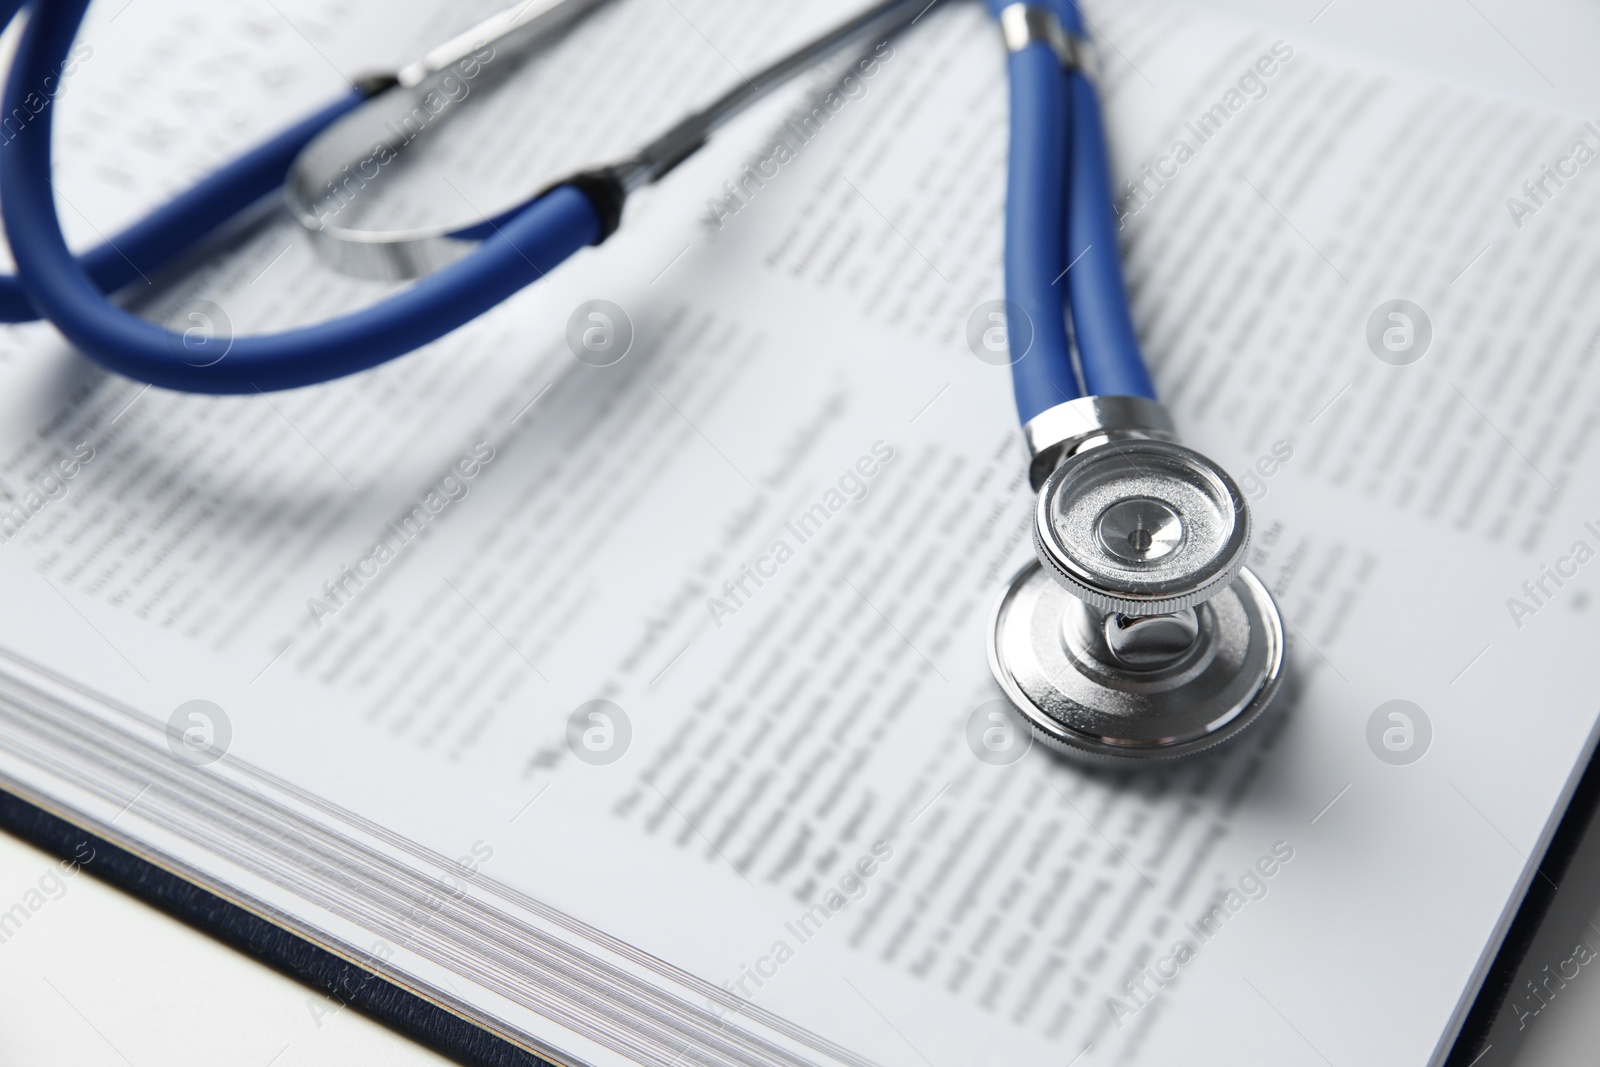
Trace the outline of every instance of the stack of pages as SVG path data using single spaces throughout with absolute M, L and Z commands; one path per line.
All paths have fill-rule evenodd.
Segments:
M 1186 437 L 1241 477 L 1256 516 L 1250 562 L 1286 611 L 1293 671 L 1281 707 L 1216 755 L 1124 771 L 1086 771 L 1035 748 L 1002 761 L 968 739 L 997 691 L 984 660 L 987 614 L 1002 584 L 1028 556 L 1029 493 L 1006 367 L 969 345 L 969 324 L 1001 290 L 1007 103 L 1002 40 L 982 4 L 944 0 L 908 29 L 765 103 L 633 205 L 619 234 L 445 340 L 366 375 L 291 393 L 211 399 L 152 390 L 93 368 L 43 324 L 0 334 L 0 786 L 519 1045 L 569 1064 L 1420 1064 L 1446 1056 L 1592 750 L 1599 704 L 1600 367 L 1599 132 L 1584 122 L 1392 69 L 1193 5 L 1142 1 L 1092 7 L 1134 314 L 1163 399 Z M 95 9 L 56 111 L 61 214 L 86 245 L 360 75 L 469 26 L 489 5 L 143 2 Z M 469 216 L 501 190 L 626 149 L 852 6 L 615 0 L 515 82 L 420 137 L 435 161 L 391 210 Z M 243 334 L 321 318 L 375 300 L 387 287 L 334 274 L 281 212 L 230 236 L 225 254 L 131 295 L 146 317 Z

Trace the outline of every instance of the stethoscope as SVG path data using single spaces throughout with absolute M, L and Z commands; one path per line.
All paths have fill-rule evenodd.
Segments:
M 1240 487 L 1218 464 L 1177 442 L 1170 417 L 1158 402 L 1134 332 L 1121 274 L 1103 132 L 1082 21 L 1074 0 L 987 1 L 1003 31 L 1012 90 L 1004 272 L 1009 337 L 1032 339 L 1011 347 L 1014 387 L 1037 501 L 1032 524 L 1037 557 L 1012 579 L 992 611 L 987 650 L 994 677 L 1038 739 L 1062 752 L 1100 760 L 1171 757 L 1210 747 L 1242 731 L 1270 705 L 1286 666 L 1283 620 L 1267 588 L 1245 566 L 1251 519 Z M 628 194 L 658 180 L 704 144 L 715 130 L 793 75 L 855 42 L 901 30 L 932 6 L 930 0 L 885 0 L 776 61 L 619 163 L 579 173 L 470 226 L 366 231 L 339 217 L 358 156 L 403 135 L 394 118 L 438 102 L 441 87 L 486 47 L 531 48 L 569 27 L 603 0 L 532 0 L 488 20 L 391 76 L 372 78 L 224 167 L 111 240 L 75 258 L 62 235 L 51 180 L 51 108 L 29 105 L 54 93 L 89 0 L 34 2 L 5 86 L 4 113 L 33 117 L 0 152 L 0 205 L 18 276 L 0 278 L 0 321 L 50 320 L 78 349 L 112 371 L 166 388 L 219 395 L 287 389 L 341 377 L 395 358 L 451 332 L 616 230 Z M 417 281 L 361 311 L 283 333 L 233 338 L 224 355 L 122 309 L 106 296 L 178 259 L 279 187 L 323 254 L 343 270 Z M 0 25 L 9 25 L 24 0 L 0 0 Z

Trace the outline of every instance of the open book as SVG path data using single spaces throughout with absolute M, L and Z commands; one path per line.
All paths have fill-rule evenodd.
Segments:
M 216 399 L 149 390 L 93 369 L 41 324 L 0 334 L 0 782 L 8 790 L 520 1046 L 572 1064 L 1437 1064 L 1448 1052 L 1594 743 L 1600 683 L 1597 282 L 1584 234 L 1600 207 L 1600 135 L 1583 122 L 1334 53 L 1193 5 L 1143 2 L 1093 8 L 1134 310 L 1158 385 L 1186 438 L 1240 476 L 1256 514 L 1251 563 L 1285 608 L 1294 670 L 1283 705 L 1218 754 L 1157 767 L 1087 772 L 1035 748 L 1013 762 L 980 758 L 969 725 L 998 694 L 984 660 L 986 614 L 1003 581 L 1027 556 L 1028 493 L 1007 372 L 968 349 L 968 320 L 999 296 L 1007 102 L 1000 37 L 979 4 L 945 0 L 902 35 L 764 105 L 635 204 L 618 235 L 446 340 L 371 373 L 297 393 Z M 286 3 L 256 11 L 149 0 L 92 18 L 59 108 L 62 216 L 86 244 L 370 66 L 393 63 L 471 23 L 473 5 Z M 490 182 L 624 149 L 801 36 L 849 11 L 849 4 L 615 0 L 530 74 L 532 91 L 491 95 L 434 139 L 467 204 Z M 239 233 L 223 257 L 135 294 L 149 317 L 263 331 L 358 305 L 384 290 L 330 273 L 289 221 L 274 215 Z

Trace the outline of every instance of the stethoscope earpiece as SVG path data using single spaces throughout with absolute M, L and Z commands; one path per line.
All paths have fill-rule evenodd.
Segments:
M 991 617 L 988 655 L 995 678 L 1045 743 L 1070 754 L 1102 759 L 1175 757 L 1211 747 L 1243 729 L 1268 707 L 1282 679 L 1285 641 L 1281 615 L 1265 586 L 1244 566 L 1251 531 L 1248 505 L 1234 480 L 1217 463 L 1171 439 L 1170 424 L 1154 402 L 1137 398 L 1097 398 L 1068 403 L 1039 415 L 1068 436 L 1053 440 L 1030 423 L 1029 446 L 1036 457 L 1047 452 L 1057 464 L 1040 488 L 1034 523 L 1035 560 L 1023 567 L 998 599 Z

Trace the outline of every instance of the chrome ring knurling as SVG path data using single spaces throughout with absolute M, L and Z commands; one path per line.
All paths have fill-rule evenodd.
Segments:
M 1217 464 L 1196 451 L 1172 442 L 1143 439 L 1112 441 L 1083 451 L 1065 461 L 1046 481 L 1039 494 L 1033 526 L 1033 541 L 1038 558 L 1054 578 L 1080 599 L 1101 610 L 1132 615 L 1167 614 L 1198 605 L 1229 585 L 1244 565 L 1249 548 L 1250 524 L 1248 506 L 1236 482 Z M 1114 560 L 1098 560 L 1098 569 L 1077 558 L 1056 528 L 1054 511 L 1061 488 L 1095 464 L 1115 463 L 1120 458 L 1137 469 L 1143 459 L 1157 482 L 1184 471 L 1188 480 L 1170 484 L 1167 496 L 1146 486 L 1140 493 L 1174 506 L 1189 527 L 1199 524 L 1169 497 L 1184 494 L 1211 497 L 1218 514 L 1210 517 L 1220 527 L 1226 525 L 1214 550 L 1196 560 L 1188 581 L 1178 577 L 1155 582 L 1143 580 L 1135 567 L 1117 567 Z

